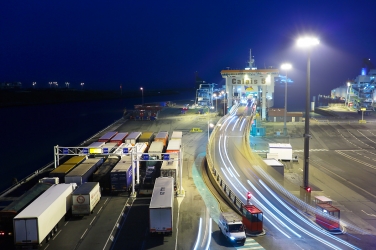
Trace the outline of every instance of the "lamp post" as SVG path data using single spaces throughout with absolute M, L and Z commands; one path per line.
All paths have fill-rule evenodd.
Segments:
M 349 82 L 347 82 L 347 93 L 346 100 L 345 104 L 347 108 L 349 104 L 349 100 L 350 94 L 349 89 L 351 85 L 351 83 Z
M 312 47 L 319 44 L 319 40 L 317 38 L 309 37 L 306 37 L 298 39 L 297 44 L 300 47 L 304 47 L 308 49 L 307 66 L 307 72 L 306 95 L 306 100 L 305 123 L 304 146 L 304 158 L 303 181 L 303 188 L 308 192 L 312 191 L 311 190 L 309 186 L 309 141 L 311 137 L 309 133 L 310 133 L 309 128 L 309 123 L 310 115 L 309 117 L 310 107 L 310 59 L 311 51 Z
M 81 85 L 81 89 L 83 89 L 84 85 L 83 81 L 80 85 Z
M 36 85 L 36 82 L 33 82 L 32 85 L 34 89 Z
M 215 100 L 216 103 L 216 107 L 215 112 L 217 112 L 217 99 L 218 101 L 217 96 L 214 92 L 213 96 Z
M 291 69 L 292 67 L 292 65 L 287 63 L 285 63 L 281 65 L 281 69 L 286 71 L 286 75 L 285 88 L 285 96 L 284 113 L 284 131 L 283 129 L 284 136 L 287 136 L 287 128 L 286 124 L 287 116 L 287 78 L 287 71 Z
M 67 88 L 69 88 L 69 84 L 71 84 L 69 82 L 65 82 Z
M 140 89 L 142 92 L 142 106 L 144 104 L 143 91 L 143 87 L 140 88 Z

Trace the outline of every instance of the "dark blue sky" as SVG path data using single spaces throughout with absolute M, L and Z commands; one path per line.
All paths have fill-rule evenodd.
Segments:
M 85 82 L 85 88 L 98 89 L 119 89 L 120 84 L 125 88 L 137 89 L 142 86 L 146 89 L 194 86 L 194 72 L 197 71 L 200 77 L 208 82 L 224 83 L 219 72 L 227 67 L 234 68 L 244 68 L 249 58 L 249 49 L 252 49 L 258 68 L 273 66 L 278 68 L 282 62 L 288 61 L 293 64 L 293 70 L 287 74 L 294 80 L 295 92 L 300 93 L 304 90 L 306 75 L 306 53 L 295 46 L 296 38 L 307 33 L 317 35 L 322 43 L 313 50 L 311 61 L 311 94 L 329 94 L 330 90 L 345 83 L 347 79 L 355 78 L 360 72 L 363 58 L 376 59 L 376 16 L 374 12 L 376 5 L 374 0 L 336 1 L 272 1 L 252 0 L 242 1 L 204 0 L 178 1 L 174 0 L 152 1 L 99 1 L 93 0 L 67 1 L 24 1 L 1 1 L 0 6 L 0 81 L 21 81 L 25 87 L 30 87 L 33 81 L 37 81 L 37 87 L 47 87 L 49 81 L 57 81 L 61 87 L 67 81 L 74 87 L 78 88 L 80 82 Z

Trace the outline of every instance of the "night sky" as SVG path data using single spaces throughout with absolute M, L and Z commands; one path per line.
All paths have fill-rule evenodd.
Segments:
M 245 68 L 251 48 L 259 69 L 272 66 L 277 69 L 283 62 L 290 62 L 294 68 L 287 74 L 295 81 L 289 93 L 303 93 L 306 79 L 306 66 L 307 52 L 296 47 L 296 40 L 299 36 L 310 34 L 317 36 L 322 43 L 312 51 L 311 64 L 311 94 L 330 94 L 330 90 L 341 85 L 360 74 L 364 58 L 376 59 L 376 1 L 372 0 L 342 1 L 333 0 L 317 1 L 270 1 L 254 0 L 242 1 L 204 0 L 178 1 L 174 0 L 152 1 L 118 0 L 110 1 L 53 1 L 49 0 L 29 1 L 1 1 L 0 6 L 0 82 L 21 81 L 24 87 L 31 87 L 33 81 L 37 82 L 37 88 L 48 87 L 48 81 L 57 81 L 62 88 L 65 82 L 70 82 L 72 88 L 79 88 L 80 82 L 85 82 L 85 88 L 96 89 L 118 90 L 121 83 L 123 88 L 138 89 L 142 86 L 146 89 L 194 87 L 195 71 L 204 81 L 220 84 L 225 84 L 219 72 L 229 66 L 232 70 Z

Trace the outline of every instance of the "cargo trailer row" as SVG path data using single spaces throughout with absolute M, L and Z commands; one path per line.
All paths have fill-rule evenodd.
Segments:
M 154 133 L 152 132 L 142 132 L 142 134 L 139 138 L 138 142 L 143 142 L 147 143 L 147 144 L 149 147 L 154 138 Z
M 68 160 L 67 161 L 60 165 L 49 173 L 49 177 L 58 177 L 59 179 L 59 183 L 63 183 L 64 181 L 64 177 L 72 170 L 78 165 L 86 159 L 86 156 L 75 156 L 73 157 L 72 157 Z
M 48 189 L 16 216 L 15 216 L 13 221 L 14 225 L 14 241 L 16 247 L 30 247 L 37 248 L 46 241 L 47 242 L 54 236 L 58 229 L 59 222 L 63 220 L 68 211 L 70 211 L 72 207 L 72 193 L 75 189 L 77 185 L 75 184 L 57 184 Z
M 177 180 L 179 174 L 178 170 L 179 163 L 178 158 L 169 158 L 171 159 L 167 161 L 163 161 L 162 164 L 160 171 L 160 177 L 171 177 L 174 181 L 174 187 L 177 188 L 178 184 L 178 178 Z
M 166 148 L 168 143 L 168 134 L 169 136 L 168 132 L 164 132 L 160 131 L 162 132 L 158 132 L 154 139 L 154 141 L 159 141 L 163 142 L 164 147 Z
M 170 141 L 173 140 L 178 139 L 182 139 L 183 135 L 183 132 L 181 131 L 173 131 L 173 133 L 172 133 Z
M 169 177 L 160 177 L 155 180 L 155 182 L 151 200 L 149 207 L 149 229 L 151 234 L 172 234 L 173 224 L 173 206 L 174 198 L 173 179 Z
M 138 141 L 138 140 L 142 133 L 140 132 L 133 132 L 131 133 L 125 138 L 124 143 L 128 143 L 133 145 L 134 146 Z

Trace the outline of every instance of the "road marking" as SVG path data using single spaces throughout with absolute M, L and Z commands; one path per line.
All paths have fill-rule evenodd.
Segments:
M 80 239 L 84 239 L 83 238 L 86 233 L 88 229 L 86 229 L 82 235 Z
M 94 221 L 96 219 L 96 215 L 92 220 L 89 225 L 91 225 Z
M 246 238 L 245 244 L 242 246 L 235 247 L 235 248 L 240 250 L 253 249 L 264 249 L 258 242 L 251 238 Z
M 370 214 L 366 212 L 363 210 L 361 210 L 362 212 L 369 216 L 371 216 L 376 217 L 376 215 L 374 214 Z

